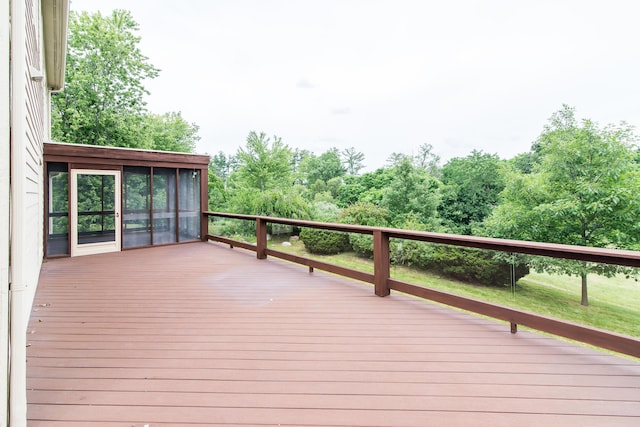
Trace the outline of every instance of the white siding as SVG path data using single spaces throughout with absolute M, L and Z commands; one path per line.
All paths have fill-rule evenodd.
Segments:
M 49 97 L 45 79 L 39 81 L 31 76 L 44 74 L 40 0 L 11 1 L 11 56 L 12 115 L 11 120 L 11 220 L 11 324 L 10 423 L 12 427 L 26 425 L 26 329 L 37 285 L 43 254 L 43 143 L 49 135 L 48 110 Z
M 9 0 L 0 0 L 0 11 L 2 23 L 0 27 L 0 99 L 2 103 L 0 110 L 0 381 L 6 385 L 9 379 L 8 365 L 9 333 L 9 300 L 8 296 L 9 280 L 9 229 L 10 195 L 9 191 L 10 173 L 10 147 L 9 140 L 10 136 L 9 125 L 10 121 L 9 104 L 9 87 L 10 83 L 9 74 L 9 25 L 3 25 L 9 22 Z M 8 391 L 6 386 L 1 386 L 0 394 L 0 425 L 7 426 L 8 417 Z
M 44 180 L 43 163 L 43 144 L 49 133 L 48 129 L 49 123 L 45 123 L 45 119 L 48 100 L 48 93 L 45 79 L 38 82 L 32 81 L 30 71 L 35 70 L 43 74 L 44 59 L 41 45 L 42 35 L 40 4 L 39 0 L 27 0 L 25 10 L 26 51 L 27 71 L 29 75 L 25 85 L 26 105 L 26 118 L 24 154 L 25 167 L 23 179 L 24 183 L 23 217 L 22 218 L 25 242 L 23 252 L 26 259 L 24 277 L 27 294 L 27 316 L 30 311 L 36 289 L 43 256 L 43 199 Z

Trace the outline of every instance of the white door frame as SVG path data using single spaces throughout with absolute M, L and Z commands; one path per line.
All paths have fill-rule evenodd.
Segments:
M 80 169 L 71 169 L 70 206 L 70 227 L 71 249 L 71 256 L 77 256 L 120 251 L 121 247 L 121 175 L 119 170 L 102 170 Z M 78 206 L 77 179 L 78 175 L 105 175 L 114 176 L 115 181 L 114 188 L 115 196 L 114 194 L 115 226 L 115 236 L 114 241 L 93 243 L 78 244 L 78 237 L 77 233 L 78 225 Z

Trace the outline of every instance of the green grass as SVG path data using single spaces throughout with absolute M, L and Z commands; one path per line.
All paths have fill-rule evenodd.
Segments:
M 607 278 L 594 275 L 589 275 L 589 295 L 590 305 L 586 307 L 580 305 L 580 278 L 567 276 L 532 273 L 519 280 L 514 293 L 509 287 L 492 287 L 473 285 L 444 278 L 425 272 L 401 266 L 391 266 L 391 276 L 395 279 L 424 286 L 505 306 L 636 337 L 640 337 L 640 283 L 623 277 Z M 269 242 L 269 248 L 319 260 L 341 266 L 371 273 L 373 272 L 373 262 L 351 253 L 326 256 L 312 255 L 306 251 L 302 242 L 292 242 L 292 247 L 281 246 L 282 240 L 275 239 Z

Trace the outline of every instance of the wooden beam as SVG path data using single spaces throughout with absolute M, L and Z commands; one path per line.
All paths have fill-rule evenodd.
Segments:
M 375 230 L 373 234 L 374 244 L 374 279 L 375 293 L 377 296 L 384 297 L 390 294 L 389 280 L 390 276 L 390 259 L 389 238 L 388 234 L 380 230 Z

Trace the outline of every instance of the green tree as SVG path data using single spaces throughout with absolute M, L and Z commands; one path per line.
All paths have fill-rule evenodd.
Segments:
M 388 168 L 380 168 L 373 172 L 369 172 L 359 176 L 348 175 L 344 177 L 344 184 L 338 188 L 337 200 L 342 207 L 346 207 L 360 201 L 360 202 L 371 203 L 381 205 L 385 190 L 394 178 L 392 169 Z
M 326 183 L 333 178 L 345 176 L 346 170 L 342 163 L 339 152 L 337 148 L 331 148 L 319 156 L 311 155 L 306 156 L 302 161 L 300 167 L 306 175 L 306 182 L 309 184 L 313 184 L 320 180 Z
M 209 168 L 209 172 L 220 178 L 226 189 L 227 181 L 231 174 L 236 170 L 237 166 L 237 161 L 235 156 L 230 155 L 226 155 L 224 152 L 220 151 L 218 153 L 212 156 L 210 161 Z
M 437 207 L 440 201 L 439 181 L 432 176 L 424 169 L 415 167 L 411 157 L 403 157 L 392 170 L 393 179 L 385 189 L 382 202 L 382 206 L 387 208 L 391 215 L 393 225 L 398 226 L 406 222 L 409 217 L 416 219 L 423 224 L 436 225 Z
M 194 152 L 196 143 L 200 138 L 198 134 L 199 127 L 195 124 L 189 123 L 182 118 L 181 113 L 172 112 L 159 115 L 155 114 L 148 114 L 143 117 L 142 137 L 148 141 L 143 146 L 150 149 L 162 151 L 185 152 L 189 153 Z
M 138 25 L 128 11 L 116 10 L 109 15 L 70 12 L 64 91 L 52 96 L 51 110 L 53 139 L 73 143 L 189 152 L 193 150 L 197 139 L 198 126 L 185 122 L 179 113 L 170 113 L 159 115 L 148 114 L 144 97 L 150 93 L 144 87 L 144 80 L 155 78 L 159 72 L 142 53 L 139 47 Z
M 231 175 L 228 181 L 228 191 L 229 195 L 228 206 L 231 212 L 302 219 L 308 219 L 311 214 L 309 203 L 293 188 L 291 168 L 291 161 L 292 151 L 282 141 L 279 137 L 268 138 L 265 133 L 250 132 L 248 136 L 244 147 L 239 148 L 235 157 L 237 161 L 237 169 Z
M 440 157 L 433 152 L 433 145 L 426 143 L 420 146 L 419 149 L 418 155 L 415 156 L 415 160 L 416 166 L 422 168 L 426 170 L 435 177 L 439 177 L 440 173 Z
M 306 175 L 304 171 L 304 163 L 306 158 L 313 155 L 310 151 L 306 150 L 301 150 L 297 148 L 293 150 L 291 160 L 291 167 L 292 173 L 294 177 L 294 184 L 303 185 L 306 181 Z
M 247 137 L 245 147 L 240 147 L 237 152 L 236 157 L 238 165 L 235 182 L 237 186 L 262 191 L 277 188 L 288 188 L 292 185 L 291 162 L 292 150 L 282 142 L 280 137 L 274 136 L 273 141 L 262 132 L 259 134 L 253 131 Z
M 94 14 L 70 12 L 65 84 L 64 91 L 52 97 L 52 138 L 68 142 L 101 145 L 123 146 L 141 148 L 140 130 L 142 126 L 142 118 L 146 112 L 144 97 L 148 92 L 142 84 L 145 79 L 157 77 L 159 71 L 148 60 L 139 49 L 138 25 L 128 11 L 116 10 L 109 16 L 104 16 L 98 12 Z
M 438 208 L 439 213 L 445 224 L 450 231 L 462 234 L 471 234 L 473 226 L 482 222 L 492 211 L 499 202 L 499 196 L 505 185 L 504 174 L 501 160 L 494 154 L 489 154 L 474 150 L 469 156 L 461 158 L 454 158 L 450 160 L 443 166 L 441 179 L 443 184 L 442 201 Z
M 639 242 L 640 226 L 637 220 L 640 216 L 640 169 L 633 159 L 635 154 L 633 144 L 635 138 L 630 127 L 624 124 L 602 128 L 590 120 L 576 121 L 573 108 L 566 106 L 554 113 L 537 142 L 541 156 L 539 163 L 535 164 L 533 173 L 525 175 L 515 171 L 509 176 L 502 198 L 502 203 L 487 220 L 488 229 L 494 236 L 518 239 L 598 247 L 636 248 Z M 592 273 L 611 275 L 621 272 L 619 268 L 588 263 L 539 261 L 537 268 L 552 272 L 558 272 L 580 276 L 582 285 L 581 305 L 588 305 L 587 274 Z
M 365 155 L 361 152 L 357 151 L 354 147 L 350 147 L 341 151 L 342 160 L 343 164 L 348 175 L 358 175 L 359 171 L 364 168 L 364 163 Z
M 228 199 L 228 195 L 223 181 L 212 169 L 212 165 L 210 162 L 209 166 L 208 177 L 208 192 L 209 210 L 218 211 L 223 211 Z

